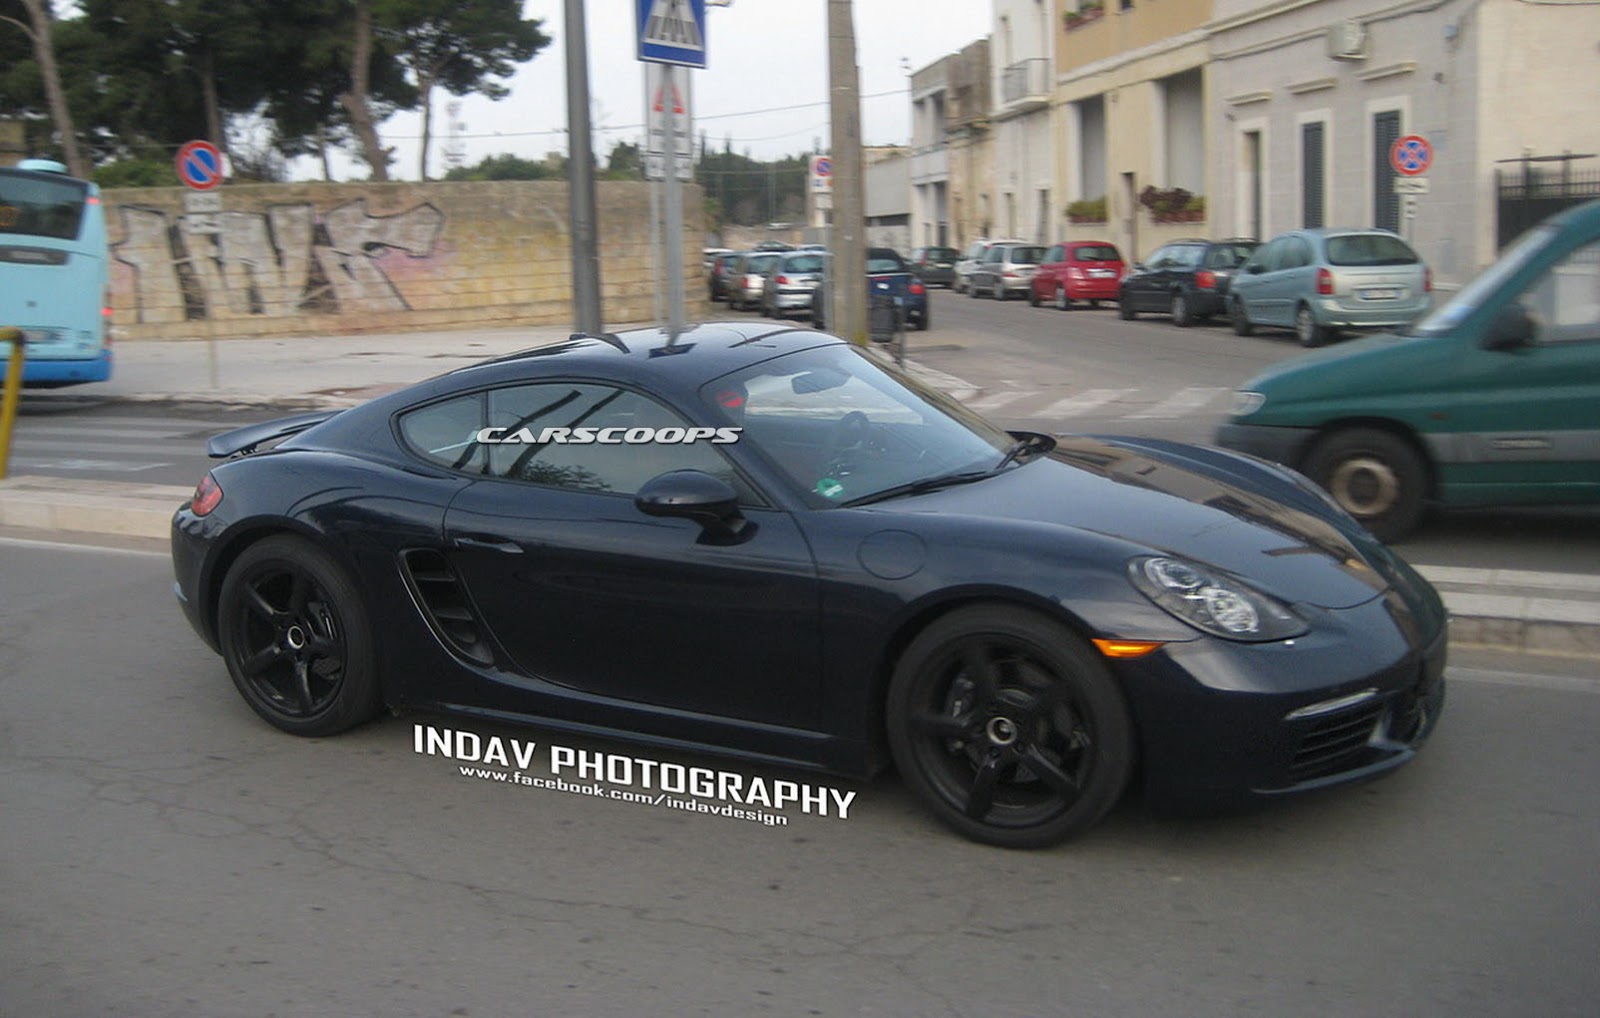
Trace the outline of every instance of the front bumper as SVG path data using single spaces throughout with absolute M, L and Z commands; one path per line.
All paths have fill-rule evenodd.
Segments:
M 1147 802 L 1154 809 L 1169 813 L 1237 807 L 1370 779 L 1390 772 L 1413 759 L 1434 728 L 1443 709 L 1447 630 L 1443 607 L 1430 588 L 1404 595 L 1392 590 L 1355 608 L 1332 611 L 1296 606 L 1313 620 L 1312 631 L 1295 640 L 1252 645 L 1209 639 L 1170 645 L 1156 654 L 1124 664 L 1123 684 L 1139 723 Z
M 1215 445 L 1292 467 L 1296 467 L 1316 434 L 1313 428 L 1271 426 L 1230 422 L 1219 425 L 1215 438 Z

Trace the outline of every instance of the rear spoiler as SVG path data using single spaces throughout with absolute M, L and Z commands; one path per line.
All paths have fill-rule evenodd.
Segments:
M 294 435 L 332 418 L 343 411 L 336 409 L 295 415 L 243 427 L 212 436 L 206 443 L 206 451 L 209 458 L 226 458 L 237 454 L 253 452 L 260 444 Z

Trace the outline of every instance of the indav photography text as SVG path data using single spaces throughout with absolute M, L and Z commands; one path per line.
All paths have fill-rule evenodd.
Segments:
M 548 776 L 532 772 L 540 750 L 536 741 L 490 736 L 418 723 L 413 726 L 413 749 L 420 755 L 439 756 L 456 762 L 463 777 L 656 806 L 778 826 L 788 825 L 788 816 L 765 811 L 798 807 L 803 814 L 847 820 L 857 793 L 809 783 L 766 779 L 725 770 L 661 762 L 647 758 L 555 745 L 547 746 Z

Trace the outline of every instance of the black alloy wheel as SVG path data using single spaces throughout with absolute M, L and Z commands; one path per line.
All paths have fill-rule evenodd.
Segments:
M 1133 728 L 1127 706 L 1107 666 L 1088 643 L 1061 624 L 1023 609 L 996 606 L 961 609 L 935 622 L 912 642 L 898 663 L 890 684 L 886 716 L 891 749 L 901 776 L 937 818 L 970 839 L 1009 848 L 1037 848 L 1059 843 L 1092 827 L 1118 802 L 1133 768 Z
M 219 635 L 224 658 L 238 692 L 262 718 L 284 731 L 303 736 L 329 736 L 371 719 L 381 708 L 375 649 L 365 606 L 347 574 L 328 554 L 303 538 L 279 534 L 248 547 L 231 567 L 223 583 L 219 601 Z

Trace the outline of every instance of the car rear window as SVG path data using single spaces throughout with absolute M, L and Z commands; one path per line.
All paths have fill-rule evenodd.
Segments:
M 886 251 L 875 251 L 869 251 L 867 266 L 867 272 L 872 273 L 903 272 L 908 271 L 904 262 L 897 253 Z
M 784 267 L 786 271 L 801 273 L 823 271 L 824 261 L 822 255 L 809 254 L 807 255 L 795 256 L 786 260 Z
M 954 248 L 942 247 L 928 248 L 925 256 L 926 260 L 935 261 L 951 261 L 958 258 L 958 253 Z
M 1037 264 L 1042 261 L 1046 250 L 1044 247 L 1030 246 L 1013 248 L 1009 254 L 1009 260 L 1014 263 L 1027 264 Z
M 1415 264 L 1420 260 L 1415 252 L 1400 238 L 1388 234 L 1375 233 L 1371 234 L 1350 234 L 1331 237 L 1326 241 L 1329 264 L 1345 266 L 1370 266 Z
M 1083 245 L 1073 249 L 1073 259 L 1081 261 L 1120 261 L 1120 255 L 1115 247 L 1108 245 Z
M 1208 267 L 1228 269 L 1235 268 L 1243 264 L 1254 251 L 1255 245 L 1247 244 L 1222 244 L 1214 247 L 1207 259 Z

